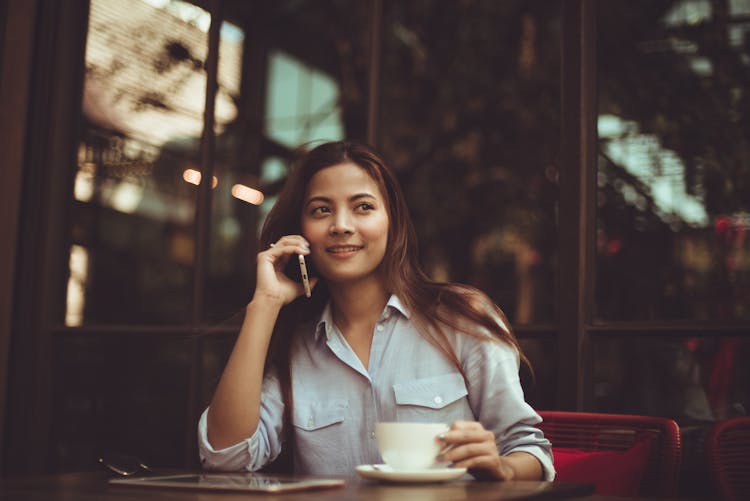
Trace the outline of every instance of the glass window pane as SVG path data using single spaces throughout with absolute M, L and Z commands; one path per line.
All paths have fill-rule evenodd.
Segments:
M 83 131 L 80 142 L 71 218 L 70 276 L 67 291 L 66 325 L 101 323 L 177 323 L 189 321 L 194 247 L 193 226 L 198 173 L 198 151 L 203 122 L 206 80 L 204 64 L 207 53 L 207 30 L 211 20 L 207 11 L 181 1 L 92 0 L 90 11 L 83 104 Z M 224 108 L 220 106 L 216 115 L 223 117 Z
M 206 320 L 210 323 L 222 322 L 234 316 L 250 299 L 254 285 L 258 232 L 287 174 L 289 160 L 297 147 L 304 143 L 349 138 L 362 139 L 364 134 L 368 45 L 367 2 L 321 1 L 296 1 L 286 0 L 267 4 L 245 3 L 232 5 L 234 9 L 244 9 L 244 17 L 251 20 L 251 25 L 233 29 L 233 39 L 222 33 L 219 82 L 227 82 L 227 94 L 237 106 L 237 113 L 217 134 L 216 174 L 217 185 L 213 192 L 209 270 L 206 293 Z
M 291 148 L 313 140 L 338 140 L 343 138 L 343 127 L 341 110 L 340 87 L 335 79 L 323 72 L 307 65 L 301 60 L 282 51 L 274 50 L 269 55 L 267 86 L 268 91 L 266 107 L 265 133 L 271 139 Z
M 746 415 L 750 409 L 750 365 L 744 362 L 750 355 L 750 340 L 740 337 L 666 339 L 647 335 L 624 338 L 599 338 L 593 340 L 593 386 L 595 411 L 600 412 L 663 416 L 675 419 L 680 427 L 682 442 L 682 460 L 680 484 L 680 493 L 693 498 L 715 499 L 716 495 L 705 473 L 705 436 L 714 423 L 737 415 Z
M 671 1 L 633 2 L 617 0 L 598 10 L 599 131 L 596 317 L 602 320 L 647 320 L 694 319 L 721 321 L 750 320 L 750 239 L 747 234 L 750 223 L 750 119 L 747 90 L 750 86 L 750 24 L 747 17 L 748 2 Z
M 219 88 L 216 104 L 216 153 L 214 159 L 214 169 L 216 184 L 212 192 L 211 229 L 207 275 L 207 291 L 204 302 L 209 310 L 220 309 L 219 317 L 239 308 L 240 303 L 249 299 L 249 285 L 242 279 L 255 264 L 251 253 L 255 246 L 242 232 L 243 226 L 255 227 L 257 218 L 257 207 L 262 201 L 263 194 L 259 191 L 258 178 L 254 173 L 253 163 L 248 158 L 245 138 L 248 131 L 241 117 L 239 103 L 243 101 L 241 96 L 245 37 L 245 30 L 234 24 L 224 21 L 220 36 L 218 75 Z M 212 321 L 221 319 L 208 315 Z M 241 206 L 241 210 L 234 211 L 236 206 Z
M 237 121 L 238 113 L 238 104 L 240 97 L 242 78 L 243 48 L 245 37 L 245 31 L 231 22 L 223 21 L 220 31 L 219 51 L 217 75 L 217 91 L 215 103 L 215 134 L 220 136 Z
M 523 337 L 519 339 L 521 348 L 531 364 L 531 372 L 523 368 L 520 372 L 522 386 L 524 391 L 526 401 L 535 409 L 555 409 L 557 404 L 557 387 L 558 369 L 557 365 L 558 343 L 553 335 L 541 337 Z
M 397 169 L 407 195 L 418 232 L 422 256 L 427 269 L 434 278 L 475 284 L 493 297 L 515 323 L 549 322 L 555 319 L 556 231 L 555 213 L 558 196 L 556 159 L 560 134 L 560 11 L 558 2 L 493 1 L 449 2 L 434 0 L 405 2 L 385 1 L 384 13 L 382 95 L 380 134 L 385 157 Z
M 734 415 L 745 415 L 750 409 L 750 365 L 743 363 L 750 354 L 750 341 L 735 337 L 707 338 L 664 339 L 649 337 L 631 337 L 633 338 L 597 339 L 594 343 L 594 398 L 597 411 L 669 416 L 681 423 L 714 421 Z
M 149 465 L 179 467 L 184 465 L 187 454 L 186 438 L 194 429 L 194 423 L 186 423 L 185 413 L 190 397 L 190 365 L 193 359 L 190 341 L 185 339 L 166 339 L 157 335 L 143 334 L 134 341 L 132 336 L 87 335 L 83 336 L 64 336 L 58 345 L 59 362 L 54 371 L 55 382 L 54 431 L 50 457 L 55 471 L 90 471 L 96 468 L 96 460 L 102 453 L 119 453 L 137 456 Z

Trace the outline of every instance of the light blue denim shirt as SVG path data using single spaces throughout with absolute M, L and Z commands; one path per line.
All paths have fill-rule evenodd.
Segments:
M 296 444 L 294 460 L 297 474 L 353 476 L 356 465 L 382 463 L 375 439 L 375 423 L 379 421 L 411 421 L 451 423 L 456 420 L 478 421 L 495 433 L 498 450 L 503 455 L 516 451 L 526 451 L 540 460 L 547 480 L 554 479 L 550 443 L 536 426 L 542 419 L 525 401 L 519 378 L 519 359 L 517 351 L 507 343 L 484 340 L 456 332 L 448 333 L 469 382 L 467 387 L 460 372 L 443 353 L 419 334 L 410 320 L 410 315 L 396 297 L 392 295 L 375 327 L 368 368 L 364 366 L 333 322 L 329 303 L 316 324 L 303 326 L 292 353 L 294 407 L 292 415 Z M 214 450 L 207 438 L 207 409 L 201 416 L 198 427 L 200 459 L 206 469 L 256 471 L 277 457 L 282 447 L 283 405 L 279 381 L 272 373 L 264 377 L 261 402 L 260 422 L 255 433 L 242 442 L 221 450 Z

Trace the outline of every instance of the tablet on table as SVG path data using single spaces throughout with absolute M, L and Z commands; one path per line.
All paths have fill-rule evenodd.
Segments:
M 296 477 L 273 476 L 250 473 L 199 473 L 197 474 L 186 474 L 110 479 L 110 484 L 114 485 L 148 487 L 159 487 L 254 492 L 284 492 L 315 489 L 341 487 L 346 483 L 343 479 L 304 478 Z

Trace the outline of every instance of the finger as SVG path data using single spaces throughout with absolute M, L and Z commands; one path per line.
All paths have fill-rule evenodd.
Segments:
M 283 255 L 299 254 L 304 255 L 308 255 L 310 251 L 309 247 L 303 244 L 296 242 L 290 242 L 280 242 L 276 243 L 271 247 L 261 252 L 260 254 L 276 257 Z
M 457 420 L 452 422 L 449 428 L 448 432 L 441 433 L 437 438 L 441 441 L 448 441 L 447 439 L 451 439 L 450 441 L 454 441 L 459 435 L 453 432 L 457 430 L 469 430 L 473 429 L 478 430 L 482 430 L 484 429 L 480 422 L 473 421 Z
M 482 424 L 476 421 L 456 420 L 450 425 L 450 430 L 483 430 L 484 428 Z
M 440 435 L 439 438 L 443 443 L 452 444 L 488 442 L 495 443 L 495 438 L 494 433 L 483 428 L 477 429 L 468 429 L 452 430 Z
M 462 460 L 454 461 L 452 464 L 453 467 L 470 469 L 475 468 L 485 468 L 494 467 L 497 462 L 497 458 L 490 456 L 473 456 Z
M 259 253 L 257 257 L 259 265 L 264 262 L 269 264 L 278 271 L 284 268 L 289 260 L 293 252 L 281 246 L 274 246 L 274 247 Z
M 285 235 L 278 239 L 277 241 L 270 244 L 271 248 L 279 246 L 283 246 L 296 245 L 304 248 L 309 249 L 310 245 L 306 239 L 300 235 Z
M 291 256 L 296 254 L 303 255 L 310 255 L 310 249 L 298 243 L 288 242 L 278 242 L 272 247 L 258 254 L 259 258 L 267 260 L 271 263 L 278 269 L 285 267 Z
M 496 445 L 494 443 L 486 442 L 480 442 L 478 443 L 470 443 L 458 445 L 454 444 L 454 446 L 442 453 L 438 458 L 439 461 L 444 462 L 455 462 L 466 460 L 473 457 L 487 456 L 488 457 L 494 457 L 498 456 Z
M 455 443 L 449 443 L 451 444 L 446 444 L 442 447 L 437 456 L 440 461 L 445 461 L 445 454 L 457 446 L 456 445 Z

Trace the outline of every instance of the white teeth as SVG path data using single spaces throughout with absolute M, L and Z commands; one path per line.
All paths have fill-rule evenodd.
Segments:
M 351 252 L 359 250 L 359 248 L 357 247 L 338 247 L 336 248 L 330 249 L 329 252 L 336 253 L 340 253 Z

